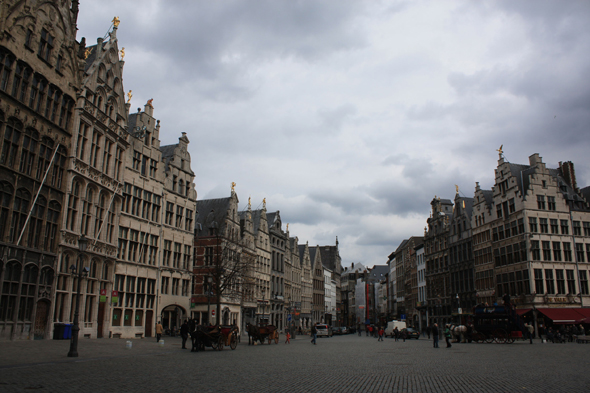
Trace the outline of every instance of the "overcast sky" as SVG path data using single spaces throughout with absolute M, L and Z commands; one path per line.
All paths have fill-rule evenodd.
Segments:
M 198 199 L 228 197 L 234 181 L 242 210 L 251 196 L 254 210 L 266 198 L 268 211 L 279 210 L 284 224 L 289 223 L 290 234 L 311 245 L 333 245 L 338 235 L 343 266 L 357 261 L 369 266 L 383 264 L 404 238 L 423 235 L 433 196 L 454 199 L 456 183 L 462 195 L 473 197 L 476 180 L 485 188 L 492 187 L 500 144 L 509 162 L 527 164 L 529 155 L 539 153 L 548 167 L 556 168 L 559 161 L 574 161 L 579 186 L 590 186 L 590 82 L 590 2 L 586 1 L 305 1 L 232 1 L 82 0 L 78 22 L 78 40 L 86 36 L 88 46 L 107 33 L 114 15 L 121 19 L 117 34 L 120 47 L 125 47 L 124 90 L 133 90 L 132 112 L 153 98 L 154 116 L 161 121 L 161 145 L 177 143 L 182 131 L 188 134 Z

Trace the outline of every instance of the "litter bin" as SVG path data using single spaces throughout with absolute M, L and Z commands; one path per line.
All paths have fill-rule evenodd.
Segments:
M 73 324 L 64 324 L 64 329 L 63 338 L 66 339 L 71 339 L 72 333 L 72 328 Z
M 53 339 L 55 340 L 59 340 L 64 338 L 64 336 L 65 324 L 61 323 L 55 323 L 54 326 Z

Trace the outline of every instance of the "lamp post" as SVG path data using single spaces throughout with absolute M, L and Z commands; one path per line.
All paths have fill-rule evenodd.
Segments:
M 71 340 L 70 345 L 70 349 L 67 356 L 70 357 L 78 357 L 77 347 L 78 343 L 79 327 L 79 301 L 81 288 L 81 284 L 82 278 L 86 276 L 90 270 L 86 267 L 79 269 L 74 265 L 70 267 L 73 275 L 77 273 L 78 282 L 77 283 L 77 289 L 75 309 Z M 83 262 L 82 257 L 87 248 L 88 241 L 83 234 L 78 240 L 79 248 L 79 266 L 81 267 Z

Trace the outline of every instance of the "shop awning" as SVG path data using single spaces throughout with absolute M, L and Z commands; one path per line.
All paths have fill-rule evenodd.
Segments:
M 518 315 L 521 316 L 527 313 L 533 309 L 528 308 L 530 309 L 517 309 L 515 310 Z
M 571 324 L 578 323 L 586 317 L 577 310 L 581 309 L 565 308 L 538 308 L 537 310 L 553 321 L 553 323 L 560 324 Z
M 590 308 L 581 308 L 576 310 L 586 318 L 589 319 L 590 317 Z

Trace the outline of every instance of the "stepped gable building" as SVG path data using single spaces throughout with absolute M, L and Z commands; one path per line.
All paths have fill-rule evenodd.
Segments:
M 306 241 L 306 244 L 298 245 L 301 268 L 301 327 L 307 330 L 311 327 L 313 312 L 312 307 L 314 290 L 313 289 L 313 271 L 311 260 L 309 244 Z
M 251 206 L 249 201 L 247 211 L 240 212 L 240 223 L 243 233 L 247 233 L 248 221 L 252 221 L 252 232 L 254 240 L 254 249 L 255 257 L 252 270 L 250 274 L 253 278 L 253 288 L 252 288 L 255 305 L 253 311 L 244 311 L 245 318 L 244 327 L 246 323 L 257 324 L 264 321 L 266 324 L 270 317 L 270 305 L 269 298 L 271 293 L 270 288 L 271 266 L 271 249 L 268 222 L 266 214 L 266 202 L 263 200 L 263 208 L 251 211 Z
M 388 274 L 389 280 L 395 279 L 396 289 L 397 310 L 396 319 L 403 319 L 404 314 L 409 326 L 416 326 L 419 318 L 419 313 L 417 309 L 418 295 L 418 282 L 416 253 L 415 248 L 423 243 L 423 237 L 414 236 L 408 239 L 404 239 L 396 251 L 388 256 L 390 261 L 395 261 L 395 278 L 391 277 L 391 262 L 388 265 L 389 269 Z
M 276 326 L 279 330 L 283 329 L 285 320 L 283 320 L 284 314 L 285 288 L 285 262 L 288 239 L 288 234 L 282 230 L 282 222 L 280 216 L 280 211 L 267 213 L 268 226 L 269 230 L 271 250 L 271 285 L 270 302 L 271 310 L 270 323 Z
M 108 39 L 99 38 L 96 44 L 85 49 L 83 54 L 86 58 L 81 88 L 73 120 L 73 132 L 70 164 L 67 169 L 67 209 L 62 217 L 62 229 L 60 239 L 60 266 L 57 275 L 53 321 L 57 323 L 70 323 L 74 318 L 74 309 L 77 286 L 77 280 L 69 267 L 75 264 L 77 272 L 86 267 L 89 271 L 80 295 L 80 335 L 93 338 L 109 337 L 112 318 L 116 318 L 114 323 L 121 323 L 121 315 L 112 316 L 112 307 L 106 296 L 111 299 L 115 269 L 118 258 L 118 230 L 123 200 L 126 155 L 131 139 L 127 131 L 129 105 L 125 103 L 122 79 L 124 61 L 120 59 L 117 36 L 117 22 L 107 34 Z M 83 235 L 88 241 L 88 246 L 83 258 L 78 258 L 78 241 Z M 142 319 L 138 326 L 144 327 Z
M 577 187 L 573 162 L 560 163 L 557 169 L 547 168 L 538 153 L 529 156 L 529 165 L 512 164 L 506 160 L 500 150 L 493 191 L 491 227 L 491 238 L 496 286 L 495 299 L 499 300 L 509 295 L 521 314 L 526 315 L 532 307 L 536 310 L 532 313 L 536 324 L 540 316 L 550 320 L 572 321 L 581 320 L 585 311 L 579 307 L 590 305 L 588 284 L 590 247 L 590 206 L 584 192 Z M 479 226 L 480 220 L 473 219 L 473 223 Z
M 452 307 L 452 313 L 457 313 L 461 315 L 464 313 L 470 313 L 472 308 L 476 305 L 476 301 L 474 279 L 474 263 L 472 245 L 472 239 L 471 222 L 474 199 L 460 196 L 458 188 L 455 196 L 453 213 L 450 220 L 449 241 L 448 245 L 449 249 L 449 257 L 450 289 L 455 301 Z M 463 325 L 467 321 L 462 321 Z
M 249 260 L 248 269 L 243 272 L 242 279 L 243 290 L 242 297 L 242 306 L 241 327 L 242 331 L 246 331 L 246 324 L 249 323 L 254 325 L 257 323 L 256 314 L 258 305 L 257 288 L 257 280 L 258 256 L 256 246 L 256 237 L 250 200 L 249 198 L 247 209 L 239 213 L 240 221 L 240 236 L 242 240 L 242 249 L 241 258 Z
M 193 317 L 200 323 L 209 323 L 227 325 L 231 324 L 242 325 L 242 319 L 241 309 L 243 293 L 243 277 L 245 273 L 249 272 L 254 261 L 242 257 L 243 240 L 241 237 L 240 220 L 238 209 L 239 200 L 232 184 L 231 196 L 226 198 L 203 200 L 197 201 L 196 234 L 195 238 L 196 258 L 193 271 L 194 275 L 193 304 L 192 311 Z
M 437 323 L 439 327 L 451 322 L 451 307 L 452 303 L 450 283 L 448 247 L 448 240 L 453 203 L 448 199 L 442 199 L 435 197 L 431 202 L 431 214 L 427 221 L 428 226 L 424 236 L 424 242 L 426 265 L 426 279 L 429 325 Z
M 84 46 L 76 41 L 78 1 L 3 1 L 0 19 L 0 229 L 0 339 L 39 339 L 51 337 L 55 304 L 54 297 L 58 272 L 62 268 L 59 256 L 63 242 L 61 235 L 63 218 L 65 214 L 67 188 L 66 171 L 71 165 L 74 106 L 79 97 L 79 88 L 84 70 Z M 64 288 L 71 288 L 72 283 L 59 283 Z
M 471 222 L 472 232 L 472 242 L 474 262 L 476 303 L 492 305 L 496 301 L 495 288 L 494 262 L 492 254 L 492 235 L 493 210 L 493 194 L 492 190 L 482 190 L 477 182 L 476 184 Z M 517 219 L 517 225 L 524 224 L 524 219 L 519 223 Z
M 321 246 L 320 251 L 322 258 L 322 265 L 331 272 L 331 278 L 334 282 L 335 298 L 335 314 L 332 316 L 333 326 L 340 326 L 343 321 L 343 315 L 342 311 L 343 307 L 342 300 L 342 295 L 340 290 L 341 286 L 341 278 L 342 270 L 341 259 L 338 247 L 339 244 L 337 236 L 334 246 Z

